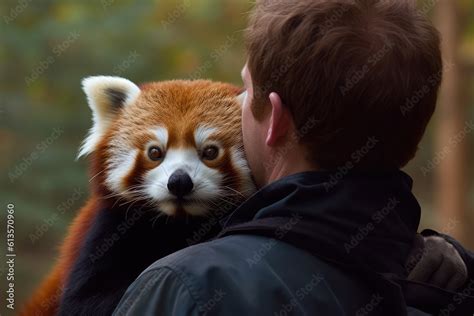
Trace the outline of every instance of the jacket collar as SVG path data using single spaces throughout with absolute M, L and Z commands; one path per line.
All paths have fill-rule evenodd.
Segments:
M 230 215 L 225 225 L 227 227 L 255 220 L 272 217 L 289 217 L 310 222 L 314 229 L 307 235 L 308 239 L 318 243 L 325 243 L 327 247 L 335 249 L 359 260 L 379 272 L 390 272 L 406 276 L 405 260 L 410 251 L 420 221 L 420 206 L 411 192 L 412 180 L 407 174 L 398 170 L 380 172 L 351 172 L 341 176 L 331 172 L 307 172 L 295 174 L 279 180 L 259 190 Z

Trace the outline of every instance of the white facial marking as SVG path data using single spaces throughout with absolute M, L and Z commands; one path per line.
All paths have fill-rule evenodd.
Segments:
M 194 137 L 196 145 L 198 148 L 202 146 L 210 136 L 216 132 L 218 132 L 216 128 L 209 127 L 207 126 L 201 125 L 196 128 L 196 129 L 194 133 Z
M 111 191 L 115 192 L 119 192 L 127 196 L 126 188 L 123 184 L 123 179 L 131 172 L 135 165 L 136 158 L 138 154 L 138 150 L 137 149 L 133 150 L 125 150 L 119 154 L 114 155 L 108 162 L 107 175 L 106 180 L 106 184 Z
M 166 148 L 168 141 L 168 137 L 169 137 L 167 129 L 164 127 L 160 126 L 152 130 L 153 134 L 155 135 L 158 140 L 160 144 Z
M 240 173 L 241 177 L 243 181 L 242 186 L 240 189 L 242 194 L 247 197 L 251 195 L 256 189 L 255 185 L 251 178 L 251 172 L 247 162 L 244 157 L 244 153 L 242 148 L 236 147 L 232 147 L 230 151 L 231 155 L 232 163 L 235 170 Z

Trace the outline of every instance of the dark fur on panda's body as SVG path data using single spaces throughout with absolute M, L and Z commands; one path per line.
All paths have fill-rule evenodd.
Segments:
M 64 293 L 61 301 L 59 315 L 110 315 L 113 311 L 127 288 L 151 263 L 169 254 L 188 246 L 194 235 L 197 231 L 202 231 L 203 225 L 210 219 L 200 218 L 171 218 L 164 216 L 154 219 L 156 215 L 142 208 L 135 208 L 128 209 L 128 205 L 118 208 L 111 209 L 105 208 L 100 210 L 89 232 L 64 289 Z M 213 228 L 199 241 L 203 241 L 215 235 L 219 231 L 220 225 L 207 226 Z

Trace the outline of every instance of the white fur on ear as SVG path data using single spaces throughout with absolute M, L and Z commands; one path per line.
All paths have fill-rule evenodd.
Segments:
M 89 107 L 93 110 L 93 125 L 82 145 L 79 152 L 78 158 L 85 155 L 89 154 L 94 151 L 96 146 L 109 126 L 111 121 L 120 109 L 131 104 L 136 100 L 140 93 L 140 89 L 132 82 L 124 78 L 108 76 L 94 76 L 83 79 L 82 84 L 83 89 L 87 97 Z

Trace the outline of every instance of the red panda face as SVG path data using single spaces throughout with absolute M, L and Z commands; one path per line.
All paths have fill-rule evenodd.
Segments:
M 210 210 L 228 203 L 235 203 L 244 199 L 255 190 L 244 156 L 240 126 L 241 110 L 236 98 L 239 91 L 231 85 L 206 81 L 172 81 L 146 84 L 139 87 L 122 77 L 87 77 L 83 82 L 84 89 L 93 112 L 93 126 L 81 149 L 80 155 L 92 154 L 95 165 L 93 173 L 98 175 L 99 184 L 112 195 L 128 202 L 141 201 L 168 215 L 176 215 L 182 213 L 199 216 L 204 215 Z

